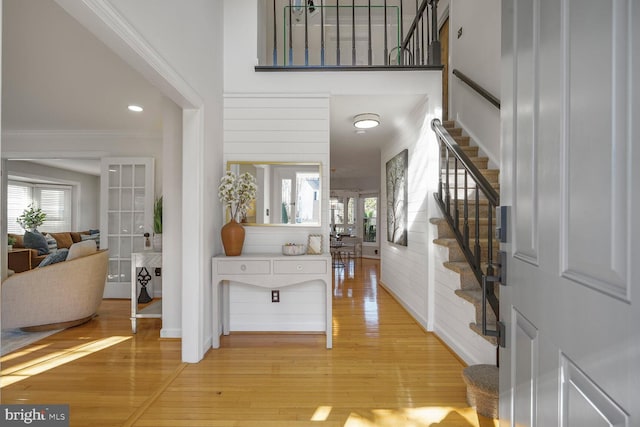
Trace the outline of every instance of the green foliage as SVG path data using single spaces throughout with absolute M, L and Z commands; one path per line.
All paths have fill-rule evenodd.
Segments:
M 12 236 L 8 236 L 8 245 L 13 245 L 15 244 L 17 240 L 16 238 Z
M 162 201 L 162 196 L 156 200 L 154 204 L 154 221 L 153 226 L 155 235 L 156 234 L 161 234 L 162 232 L 162 208 L 163 210 Z
M 39 226 L 43 224 L 46 218 L 46 214 L 39 208 L 35 208 L 31 203 L 16 220 L 25 230 L 34 230 Z

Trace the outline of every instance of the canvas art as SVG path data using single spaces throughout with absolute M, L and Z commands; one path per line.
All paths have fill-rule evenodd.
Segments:
M 397 245 L 407 246 L 408 208 L 408 150 L 405 149 L 386 163 L 386 181 L 387 203 L 387 240 Z

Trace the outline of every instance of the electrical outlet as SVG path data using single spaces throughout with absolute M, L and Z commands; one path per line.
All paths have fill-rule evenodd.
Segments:
M 156 277 L 160 277 L 161 275 L 161 268 L 157 267 L 156 269 L 155 267 L 155 275 Z
M 279 290 L 272 290 L 271 293 L 271 301 L 272 303 L 276 303 L 280 302 L 280 295 Z

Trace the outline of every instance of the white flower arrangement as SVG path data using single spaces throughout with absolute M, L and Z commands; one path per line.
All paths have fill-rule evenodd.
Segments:
M 257 188 L 255 179 L 250 173 L 246 172 L 239 176 L 228 170 L 225 175 L 221 178 L 221 183 L 218 189 L 218 194 L 219 200 L 230 210 L 231 218 L 239 222 L 246 214 L 251 201 L 255 199 Z

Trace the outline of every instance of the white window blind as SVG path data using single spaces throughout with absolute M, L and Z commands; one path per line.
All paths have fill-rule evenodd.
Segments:
M 42 209 L 46 216 L 44 224 L 37 228 L 41 231 L 46 232 L 59 232 L 72 230 L 72 217 L 71 213 L 72 187 L 68 186 L 46 185 L 34 184 L 12 181 L 8 184 L 8 233 L 23 234 L 24 230 L 17 222 L 17 217 L 21 215 L 26 208 L 31 204 Z
M 8 233 L 19 234 L 24 234 L 24 229 L 17 223 L 17 219 L 32 201 L 32 186 L 28 184 L 16 182 L 9 182 L 8 187 L 7 198 L 8 202 L 7 207 L 7 225 Z
M 41 231 L 54 232 L 71 231 L 71 187 L 66 187 L 35 186 L 34 199 L 37 200 L 37 204 L 46 215 L 46 219 L 44 223 L 41 227 Z

